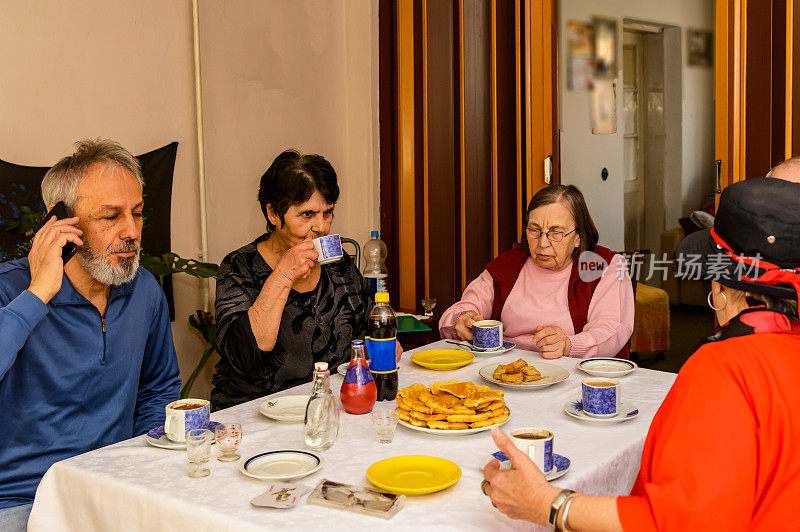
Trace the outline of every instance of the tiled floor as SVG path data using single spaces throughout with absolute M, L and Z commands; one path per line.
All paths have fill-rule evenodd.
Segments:
M 698 307 L 686 305 L 670 307 L 670 349 L 661 356 L 633 353 L 631 358 L 643 367 L 665 371 L 678 372 L 683 364 L 696 349 L 703 338 L 713 334 L 714 324 L 714 314 L 708 307 Z

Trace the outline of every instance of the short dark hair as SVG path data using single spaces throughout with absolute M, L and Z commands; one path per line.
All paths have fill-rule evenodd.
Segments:
M 269 231 L 273 231 L 277 228 L 270 222 L 267 213 L 267 205 L 271 205 L 274 213 L 283 221 L 286 213 L 291 205 L 299 204 L 308 200 L 318 190 L 328 204 L 335 204 L 339 196 L 339 188 L 337 182 L 337 176 L 331 164 L 323 156 L 311 154 L 302 154 L 295 150 L 286 150 L 277 156 L 261 178 L 258 193 L 258 200 L 266 220 Z
M 579 254 L 585 251 L 593 251 L 598 241 L 599 235 L 595 225 L 589 213 L 584 197 L 578 188 L 573 185 L 562 185 L 558 184 L 548 186 L 539 190 L 533 197 L 528 205 L 523 222 L 521 241 L 523 249 L 530 251 L 526 234 L 529 214 L 535 209 L 541 206 L 557 203 L 564 203 L 575 221 L 577 231 L 581 240 L 580 245 L 574 253 Z

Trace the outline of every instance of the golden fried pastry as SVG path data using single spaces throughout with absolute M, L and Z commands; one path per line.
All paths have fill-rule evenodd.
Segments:
M 441 381 L 432 383 L 429 388 L 429 392 L 433 395 L 441 395 L 443 392 L 439 389 L 442 385 L 458 383 L 460 381 L 454 380 L 445 382 Z
M 523 382 L 530 382 L 540 380 L 543 378 L 540 374 L 534 375 L 527 375 L 523 373 Z
M 483 409 L 487 410 L 495 410 L 499 408 L 504 408 L 505 404 L 503 400 L 502 399 L 500 400 L 494 401 L 488 405 Z
M 517 372 L 513 373 L 505 373 L 500 375 L 499 380 L 504 383 L 509 384 L 521 384 L 524 380 L 524 376 L 522 372 Z
M 408 423 L 415 426 L 422 427 L 426 427 L 428 426 L 428 422 L 422 420 L 418 420 L 413 418 L 409 418 Z
M 452 381 L 439 386 L 440 390 L 450 394 L 460 399 L 465 399 L 476 393 L 477 386 L 471 382 L 464 382 Z
M 410 386 L 399 390 L 397 395 L 411 400 L 417 400 L 421 394 L 427 392 L 427 387 L 419 383 L 415 383 Z
M 474 414 L 477 412 L 476 411 L 463 405 L 464 404 L 455 404 L 449 409 L 453 411 L 453 413 L 460 414 Z
M 403 410 L 398 407 L 395 411 L 397 414 L 399 419 L 404 421 L 408 423 L 411 419 L 408 411 Z
M 490 426 L 496 424 L 501 423 L 508 419 L 509 415 L 508 411 L 507 411 L 499 416 L 491 417 L 483 421 L 481 421 L 470 423 L 470 428 L 477 428 Z
M 446 430 L 452 430 L 467 429 L 471 427 L 468 423 L 458 422 L 436 421 L 428 421 L 428 426 L 433 429 Z
M 416 400 L 410 401 L 406 399 L 404 403 L 408 405 L 412 411 L 415 411 L 427 414 L 431 414 L 434 413 L 432 409 L 420 401 Z
M 525 360 L 521 358 L 518 359 L 509 365 L 508 364 L 509 368 L 506 372 L 514 372 L 518 371 L 527 366 L 527 364 Z
M 501 376 L 507 372 L 510 366 L 502 364 L 499 364 L 495 370 L 493 376 L 495 379 L 500 380 Z
M 459 402 L 458 398 L 451 395 L 433 395 L 428 392 L 426 392 L 420 395 L 419 400 L 423 403 L 431 408 L 447 409 Z
M 491 417 L 487 411 L 482 413 L 471 414 L 460 414 L 448 415 L 446 418 L 448 422 L 464 422 L 468 423 L 482 421 L 490 418 Z
M 399 396 L 397 396 L 396 401 L 398 408 L 407 412 L 411 410 L 412 410 L 411 406 L 409 402 L 403 398 Z
M 430 421 L 445 420 L 448 415 L 446 414 L 436 414 L 438 413 L 430 414 L 425 414 L 420 412 L 412 411 L 407 413 L 412 418 L 423 421 Z
M 504 399 L 502 392 L 494 391 L 490 392 L 478 392 L 465 399 L 463 403 L 466 407 L 479 409 L 495 401 Z
M 533 366 L 526 366 L 522 368 L 522 373 L 528 376 L 535 376 L 539 378 L 541 378 L 541 373 Z

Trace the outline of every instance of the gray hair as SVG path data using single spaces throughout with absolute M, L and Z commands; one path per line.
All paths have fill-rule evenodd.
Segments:
M 75 143 L 75 152 L 71 155 L 63 158 L 54 165 L 44 176 L 41 186 L 42 197 L 46 207 L 61 201 L 65 203 L 70 211 L 74 212 L 77 201 L 77 190 L 78 186 L 86 176 L 90 167 L 97 163 L 105 164 L 108 168 L 117 167 L 130 171 L 143 188 L 144 183 L 139 162 L 132 154 L 115 141 L 107 139 L 98 138 L 93 140 L 89 139 L 82 140 Z
M 775 166 L 767 173 L 766 177 L 773 177 L 783 179 L 792 182 L 800 182 L 800 157 L 793 157 L 782 162 Z

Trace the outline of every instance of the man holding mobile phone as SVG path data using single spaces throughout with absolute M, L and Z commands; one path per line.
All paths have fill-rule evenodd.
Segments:
M 0 264 L 0 424 L 4 429 L 0 451 L 0 530 L 24 530 L 37 486 L 43 474 L 54 462 L 140 434 L 164 422 L 164 406 L 178 398 L 180 382 L 165 296 L 153 275 L 139 267 L 143 200 L 143 180 L 137 159 L 114 141 L 98 139 L 78 142 L 76 152 L 58 162 L 43 178 L 41 195 L 51 211 L 45 224 L 36 234 L 28 258 Z M 76 246 L 75 255 L 62 254 L 68 245 Z

